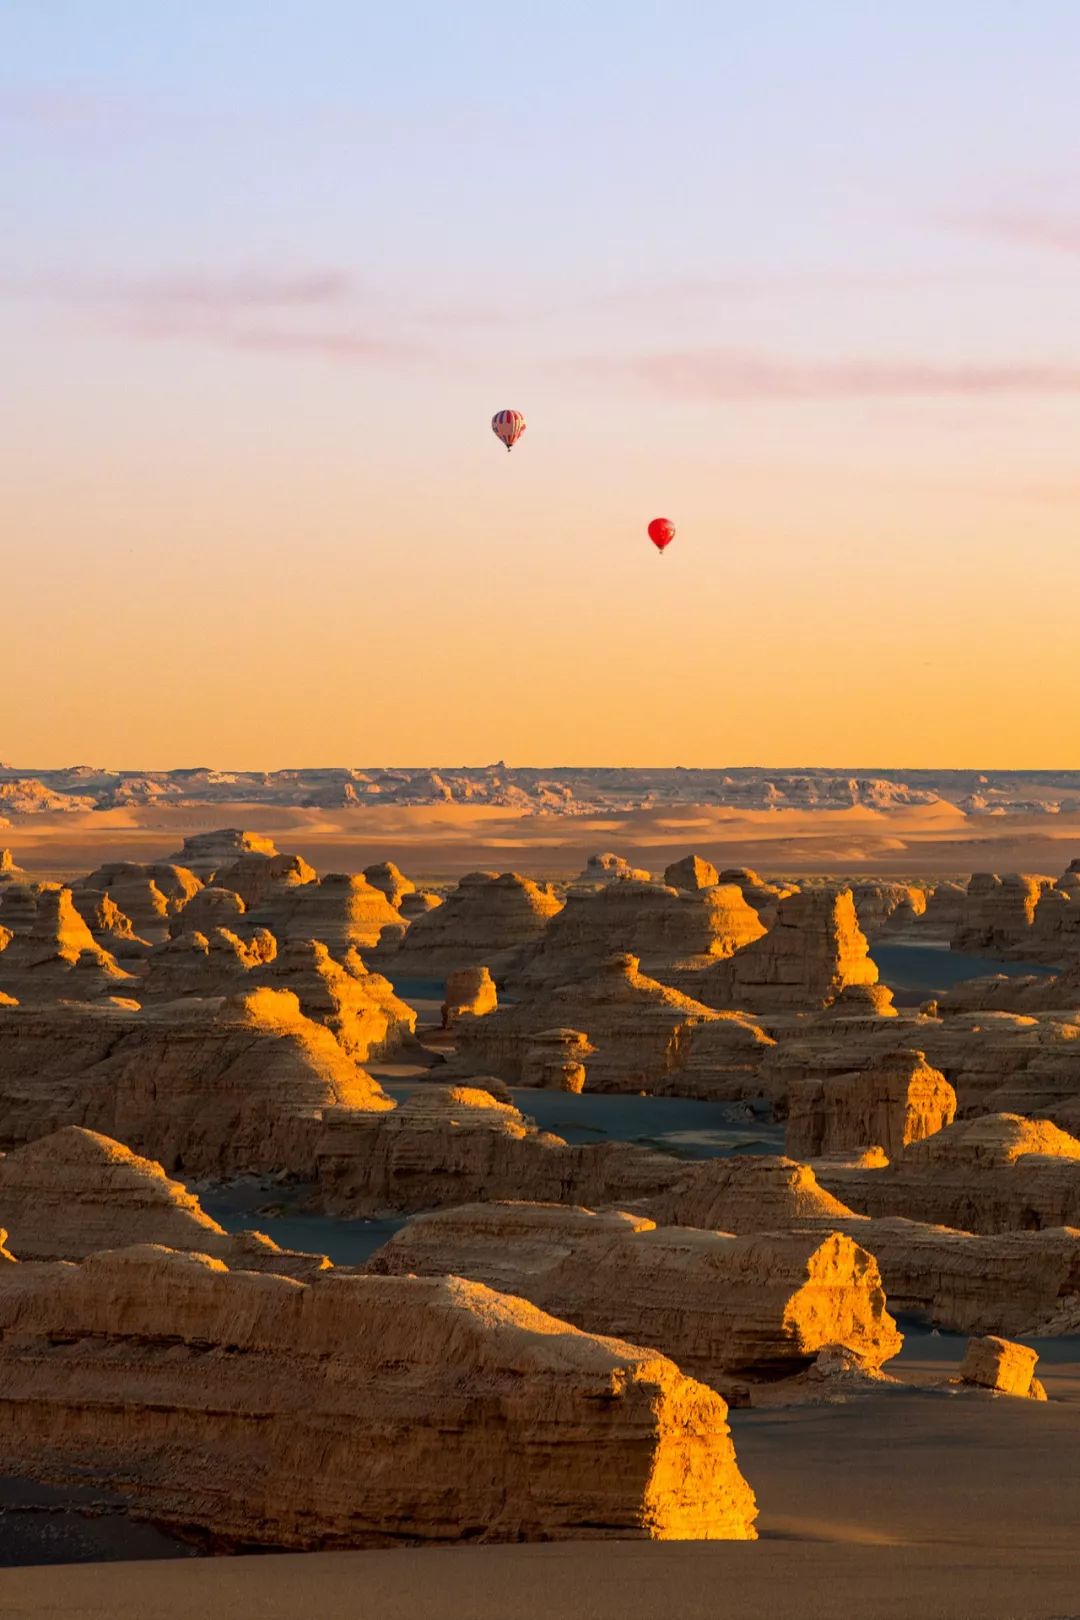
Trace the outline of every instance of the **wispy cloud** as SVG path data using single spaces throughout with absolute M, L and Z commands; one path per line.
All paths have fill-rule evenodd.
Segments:
M 183 341 L 248 352 L 309 354 L 350 363 L 379 363 L 424 353 L 423 346 L 393 334 L 393 324 L 377 296 L 362 288 L 349 272 L 334 267 L 301 271 L 240 270 L 231 272 L 187 272 L 154 276 L 0 273 L 0 296 L 56 303 L 88 313 L 93 325 L 141 342 Z
M 34 128 L 57 134 L 85 136 L 96 133 L 115 133 L 129 128 L 140 120 L 140 114 L 133 104 L 119 97 L 79 87 L 41 86 L 29 88 L 0 85 L 0 126 Z
M 1080 209 L 1065 213 L 1026 209 L 1001 209 L 962 217 L 957 221 L 965 230 L 1017 246 L 1080 256 Z
M 658 393 L 718 400 L 844 400 L 919 397 L 978 397 L 1080 393 L 1080 364 L 1032 362 L 945 364 L 934 361 L 858 359 L 807 361 L 732 350 L 666 352 L 619 362 L 601 359 L 581 364 L 598 376 L 631 376 Z

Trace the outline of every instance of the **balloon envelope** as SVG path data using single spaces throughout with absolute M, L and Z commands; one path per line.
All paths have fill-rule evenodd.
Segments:
M 667 518 L 656 518 L 649 523 L 647 532 L 653 544 L 662 552 L 671 542 L 675 536 L 675 527 Z
M 509 452 L 526 429 L 525 417 L 518 411 L 511 409 L 505 409 L 497 412 L 492 419 L 492 428 L 497 437 L 503 442 Z

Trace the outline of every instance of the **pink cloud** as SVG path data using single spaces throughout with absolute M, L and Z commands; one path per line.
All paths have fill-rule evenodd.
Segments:
M 964 223 L 969 230 L 1020 246 L 1029 247 L 1080 256 L 1080 213 L 1065 215 L 1026 210 L 1007 209 L 967 218 Z
M 1031 394 L 1071 394 L 1080 392 L 1080 365 L 1020 362 L 955 364 L 921 361 L 864 360 L 804 361 L 737 351 L 717 350 L 662 353 L 624 363 L 594 362 L 594 370 L 607 375 L 630 373 L 653 390 L 668 394 L 720 400 L 834 400 L 917 397 L 980 397 Z
M 62 134 L 84 135 L 95 132 L 109 132 L 129 126 L 136 116 L 134 108 L 123 99 L 73 87 L 42 86 L 29 89 L 16 89 L 0 86 L 0 125 L 31 127 Z

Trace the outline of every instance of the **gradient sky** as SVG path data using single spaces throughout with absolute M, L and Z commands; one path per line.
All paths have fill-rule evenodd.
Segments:
M 1080 683 L 1080 8 L 1071 0 L 909 0 L 909 4 L 598 0 L 503 6 L 464 0 L 193 0 L 175 8 L 132 0 L 8 0 L 0 13 L 0 322 L 4 395 L 0 758 L 34 767 L 81 761 L 117 767 L 410 763 L 1076 765 Z M 530 428 L 510 458 L 489 433 L 493 410 L 521 408 Z M 680 531 L 662 561 L 643 536 L 658 513 Z

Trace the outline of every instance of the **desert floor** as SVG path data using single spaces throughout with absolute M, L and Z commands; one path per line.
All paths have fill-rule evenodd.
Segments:
M 885 813 L 861 808 L 839 811 L 744 811 L 692 805 L 578 817 L 524 815 L 490 806 L 393 806 L 334 811 L 248 804 L 33 815 L 0 826 L 0 842 L 11 847 L 19 864 L 36 877 L 65 877 L 89 870 L 105 859 L 152 860 L 176 852 L 185 836 L 229 825 L 271 835 L 282 849 L 299 851 L 320 870 L 359 870 L 371 862 L 392 859 L 412 876 L 436 881 L 474 869 L 517 870 L 527 875 L 555 877 L 575 875 L 591 853 L 611 848 L 655 872 L 692 849 L 721 867 L 747 865 L 772 873 L 885 873 L 898 876 L 1014 870 L 1058 873 L 1080 846 L 1080 816 L 1044 814 L 970 817 L 946 803 Z
M 1080 1468 L 1080 1340 L 1040 1343 L 1047 1404 L 904 1387 L 838 1406 L 732 1413 L 740 1463 L 763 1503 L 758 1543 L 585 1543 L 61 1565 L 0 1570 L 0 1617 L 63 1616 L 65 1620 L 196 1620 L 294 1620 L 309 1614 L 324 1620 L 604 1620 L 977 1620 L 1071 1620 L 1080 1614 Z M 913 1331 L 895 1370 L 911 1380 L 948 1377 L 963 1350 L 962 1338 Z

